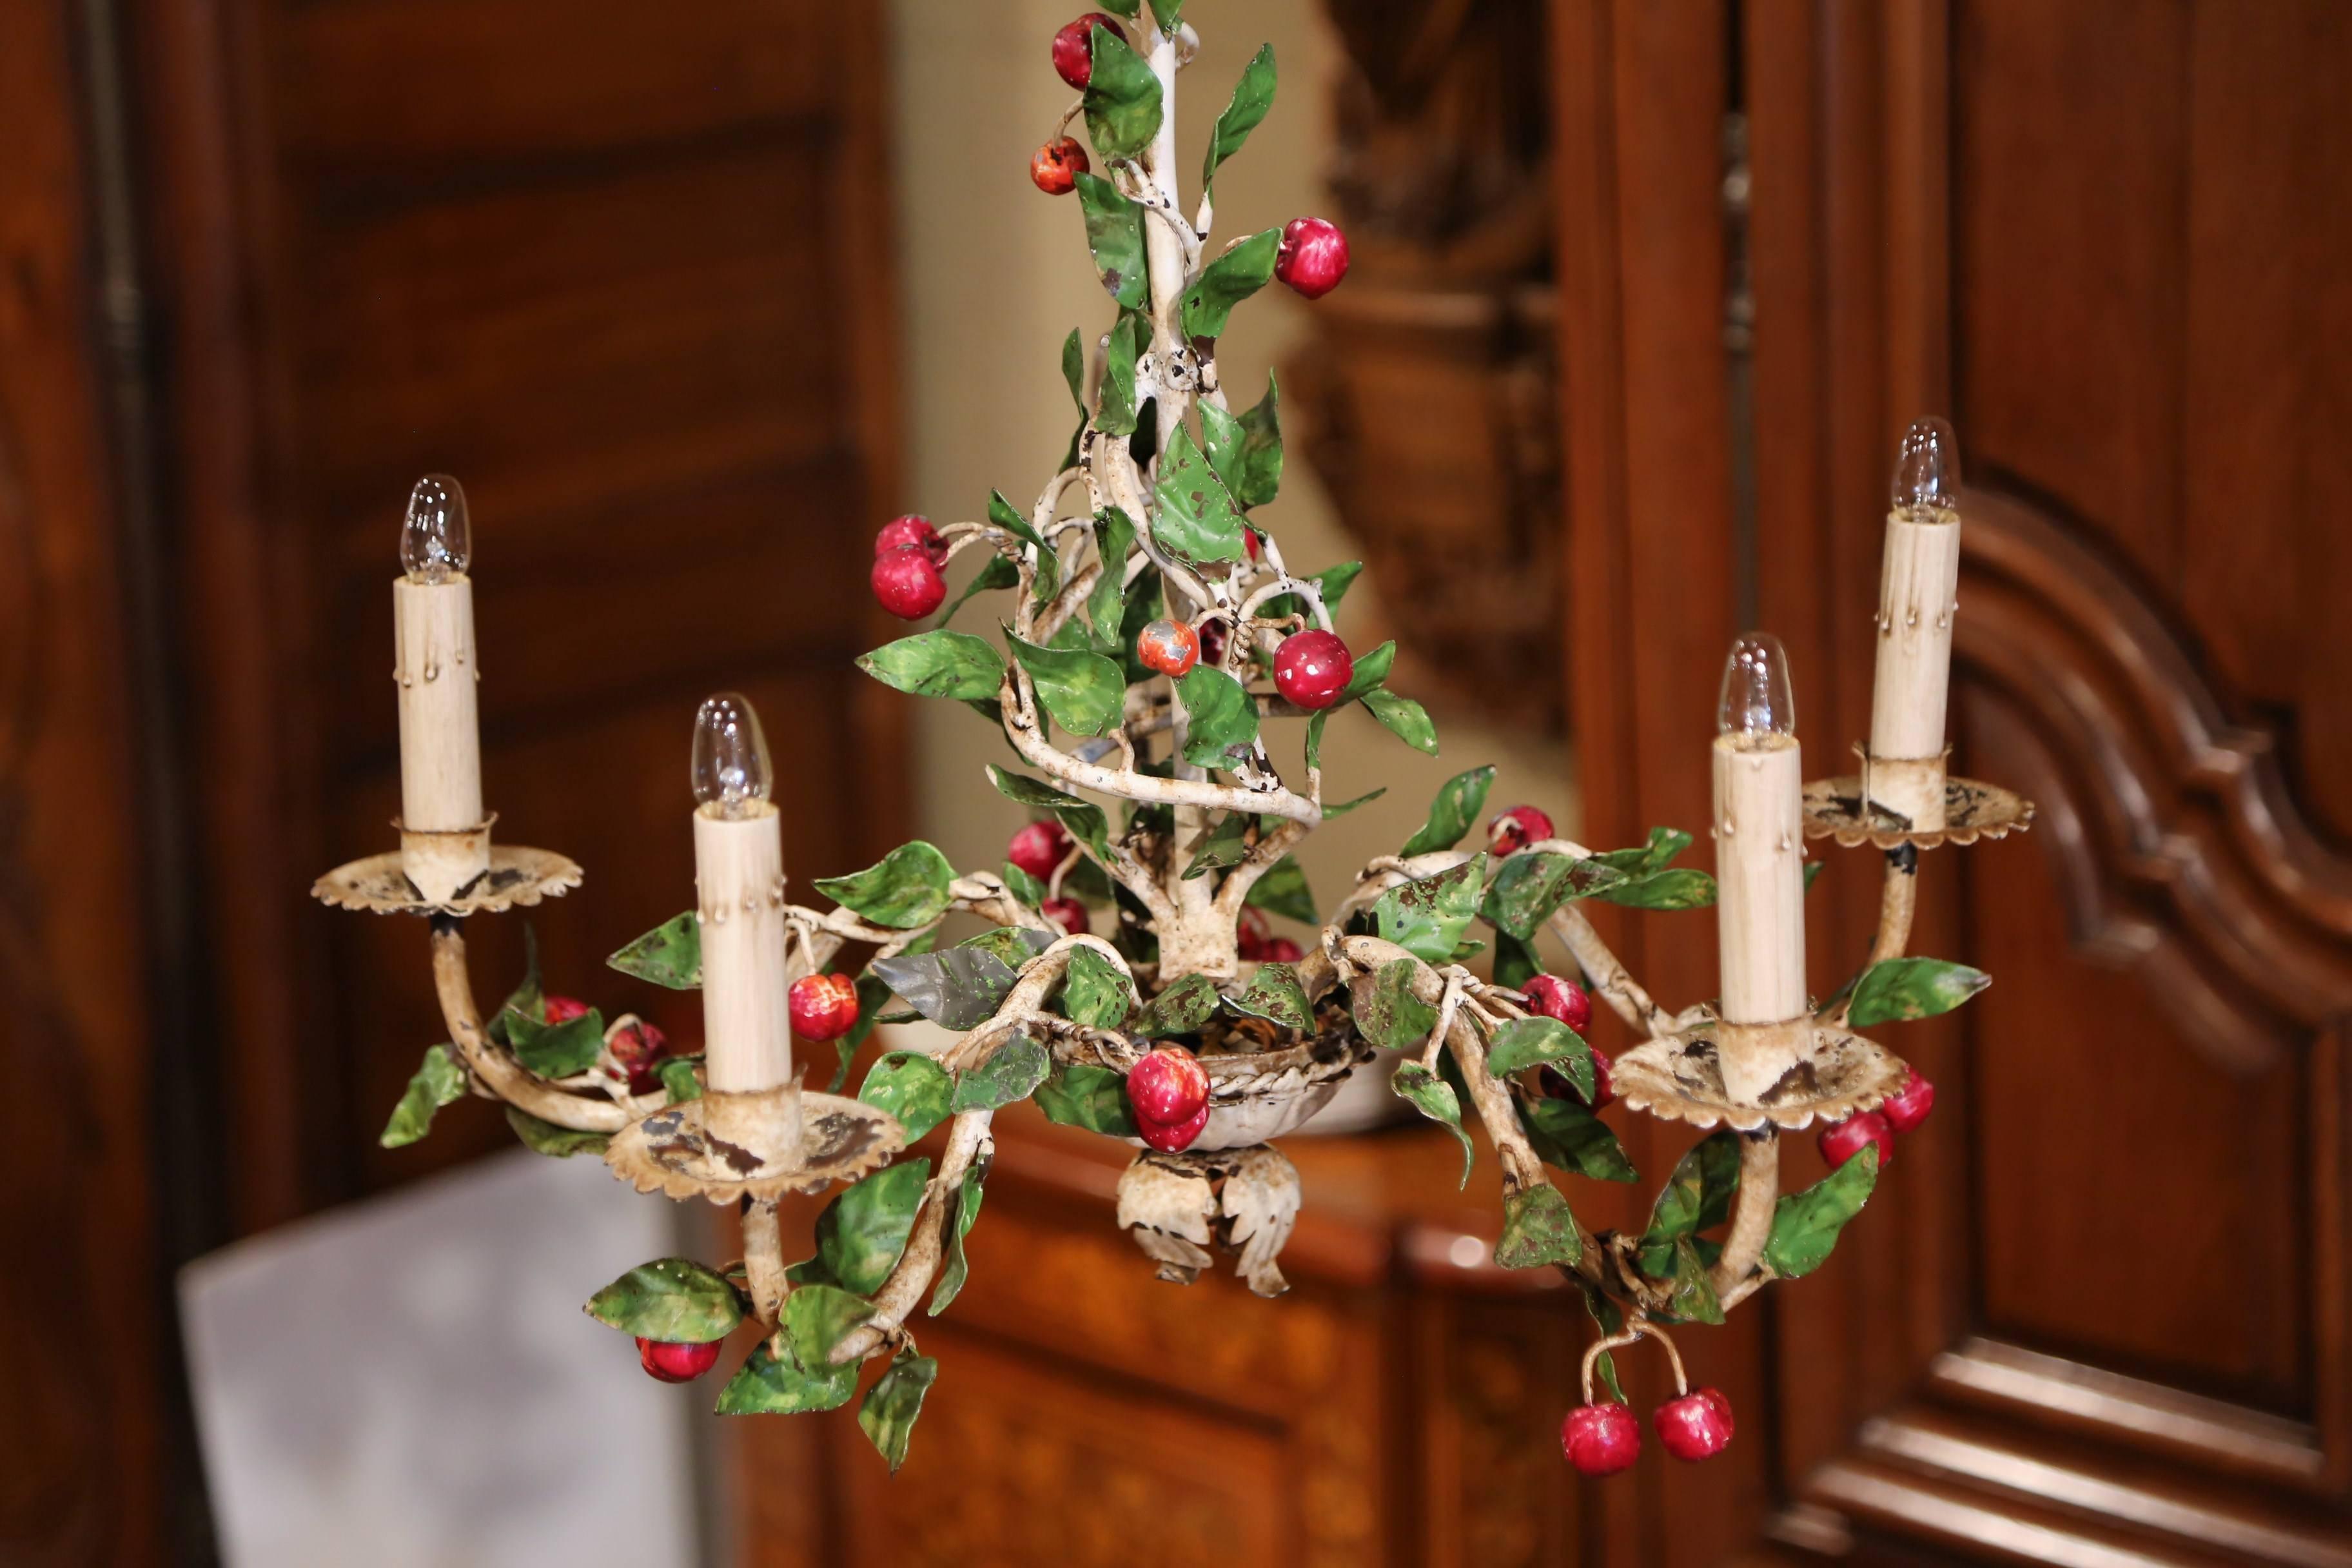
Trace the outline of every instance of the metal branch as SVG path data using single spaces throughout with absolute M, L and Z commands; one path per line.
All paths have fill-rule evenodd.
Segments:
M 627 1109 L 607 1099 L 593 1100 L 566 1093 L 523 1068 L 509 1052 L 487 1037 L 471 990 L 465 943 L 455 921 L 436 918 L 432 936 L 432 959 L 437 994 L 450 1037 L 476 1080 L 500 1100 L 544 1121 L 573 1131 L 604 1133 L 617 1132 L 633 1120 Z
M 1009 740 L 1024 758 L 1066 784 L 1125 800 L 1269 815 L 1314 826 L 1322 820 L 1320 805 L 1285 788 L 1257 791 L 1215 784 L 1210 780 L 1163 779 L 1086 763 L 1059 751 L 1042 735 L 1043 723 L 1009 704 L 1005 710 L 1004 727 Z M 1024 674 L 1017 669 L 1007 674 L 1010 679 Z
M 1747 1280 L 1760 1259 L 1769 1238 L 1778 1197 L 1780 1173 L 1778 1131 L 1769 1128 L 1741 1136 L 1739 1179 L 1731 1222 L 1723 1250 L 1711 1274 L 1710 1282 L 1720 1300 Z
M 929 1289 L 944 1257 L 949 1230 L 958 1220 L 955 1196 L 968 1170 L 993 1145 L 990 1131 L 993 1110 L 973 1110 L 955 1116 L 939 1169 L 928 1184 L 904 1252 L 879 1290 L 873 1296 L 874 1313 L 867 1322 L 845 1335 L 830 1354 L 834 1365 L 852 1363 L 895 1346 L 903 1333 L 903 1325 Z
M 1635 981 L 1573 903 L 1561 906 L 1550 918 L 1549 924 L 1577 963 L 1590 984 L 1629 1026 L 1654 1038 L 1663 1038 L 1675 1032 L 1675 1018 L 1664 1012 Z
M 1906 843 L 1885 852 L 1880 918 L 1871 948 L 1863 966 L 1864 974 L 1877 964 L 1903 955 L 1907 947 L 1916 914 L 1917 875 L 1917 847 Z M 1853 991 L 1851 987 L 1830 1018 L 1834 1026 L 1844 1027 L 1850 1017 Z
M 764 1324 L 772 1326 L 778 1321 L 789 1288 L 782 1257 L 779 1215 L 775 1201 L 753 1201 L 743 1214 L 741 1221 L 746 1281 L 752 1298 L 754 1315 Z

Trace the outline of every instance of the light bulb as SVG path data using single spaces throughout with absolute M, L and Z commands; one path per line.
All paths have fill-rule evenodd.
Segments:
M 401 536 L 400 557 L 404 570 L 413 583 L 439 584 L 454 574 L 465 574 L 470 559 L 469 519 L 464 493 L 457 479 L 436 473 L 419 479 L 412 490 Z
M 1727 661 L 1719 701 L 1718 721 L 1720 732 L 1734 736 L 1794 735 L 1795 708 L 1786 651 L 1778 638 L 1767 633 L 1748 633 L 1736 639 Z
M 1891 500 L 1894 511 L 1909 521 L 1918 522 L 1947 522 L 1955 520 L 1961 469 L 1956 437 L 1950 425 L 1940 417 L 1930 416 L 1913 421 L 1903 437 L 1893 478 Z
M 752 815 L 756 804 L 769 798 L 772 782 L 770 757 L 759 721 L 747 699 L 737 693 L 723 693 L 706 700 L 697 714 L 692 753 L 692 786 L 697 802 L 724 819 L 738 820 Z

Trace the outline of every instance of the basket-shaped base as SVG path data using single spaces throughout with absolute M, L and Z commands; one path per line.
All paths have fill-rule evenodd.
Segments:
M 1745 1131 L 1769 1124 L 1787 1130 L 1800 1130 L 1816 1120 L 1832 1122 L 1874 1109 L 1903 1088 L 1909 1068 L 1903 1061 L 1873 1042 L 1842 1029 L 1810 1022 L 1811 1037 L 1794 1061 L 1752 1097 L 1736 1097 L 1727 1090 L 1718 1047 L 1720 1025 L 1710 1020 L 1675 1036 L 1648 1042 L 1619 1056 L 1610 1068 L 1612 1089 L 1630 1107 L 1661 1118 L 1708 1128 L 1723 1123 Z
M 699 1196 L 721 1205 L 747 1197 L 766 1202 L 788 1193 L 815 1194 L 835 1182 L 854 1182 L 887 1163 L 905 1145 L 902 1127 L 889 1113 L 858 1101 L 823 1093 L 799 1093 L 800 1142 L 795 1150 L 756 1149 L 711 1131 L 711 1111 L 721 1097 L 709 1096 L 656 1110 L 613 1135 L 604 1157 L 614 1173 L 643 1193 L 659 1192 L 676 1200 Z
M 1865 842 L 1891 850 L 1907 844 L 1925 850 L 1948 842 L 1967 846 L 1980 837 L 1998 838 L 2030 828 L 2034 811 L 2033 804 L 2014 793 L 1983 782 L 1954 776 L 1945 780 L 1946 824 L 1937 830 L 1914 829 L 1904 820 L 1867 807 L 1859 777 L 1848 775 L 1808 783 L 1803 791 L 1804 827 L 1807 837 L 1833 837 L 1843 847 L 1853 847 Z
M 425 899 L 405 875 L 402 853 L 394 851 L 348 863 L 318 879 L 312 889 L 313 896 L 336 908 L 388 914 L 430 915 L 440 913 L 460 916 L 535 905 L 546 898 L 558 897 L 581 885 L 583 871 L 575 862 L 557 853 L 526 847 L 492 845 L 488 871 L 446 900 Z
M 1205 1153 L 1242 1149 L 1268 1142 L 1295 1131 L 1329 1102 L 1360 1060 L 1370 1058 L 1369 1047 L 1337 1052 L 1318 1060 L 1313 1047 L 1301 1047 L 1258 1054 L 1206 1056 L 1200 1059 L 1210 1079 L 1210 1115 L 1202 1131 L 1187 1149 Z M 1140 1148 L 1140 1140 L 1128 1140 Z

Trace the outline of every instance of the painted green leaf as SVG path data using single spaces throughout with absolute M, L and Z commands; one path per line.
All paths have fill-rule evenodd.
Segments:
M 964 1242 L 975 1223 L 982 1205 L 985 1166 L 977 1163 L 966 1170 L 955 1199 L 957 1206 L 954 1226 L 948 1232 L 945 1254 L 928 1310 L 929 1316 L 941 1314 L 960 1293 L 970 1274 Z
M 451 1045 L 440 1044 L 428 1047 L 378 1140 L 383 1148 L 396 1148 L 414 1143 L 428 1133 L 436 1110 L 457 1101 L 467 1090 L 466 1072 Z
M 1061 369 L 1074 404 L 1081 416 L 1089 414 L 1085 395 L 1086 359 L 1083 337 L 1079 329 L 1073 328 L 1064 342 L 1061 353 Z
M 1055 938 L 1053 933 L 1028 927 L 995 927 L 979 933 L 958 943 L 949 951 L 964 950 L 984 952 L 997 958 L 1016 973 L 1033 958 L 1051 946 Z
M 1154 489 L 1159 509 L 1151 521 L 1153 537 L 1163 548 L 1187 561 L 1196 563 L 1233 562 L 1244 555 L 1241 517 L 1223 480 L 1217 476 L 1186 426 L 1179 425 L 1160 458 L 1160 475 Z
M 1339 563 L 1310 575 L 1307 580 L 1316 583 L 1326 610 L 1336 618 L 1349 589 L 1365 568 L 1360 561 Z M 1269 616 L 1306 614 L 1305 608 L 1297 595 L 1285 595 L 1269 601 L 1265 612 Z
M 1709 1136 L 1685 1152 L 1654 1201 L 1648 1227 L 1641 1238 L 1640 1265 L 1652 1277 L 1665 1278 L 1674 1268 L 1674 1243 L 1725 1222 L 1738 1184 L 1740 1155 L 1738 1134 L 1727 1129 Z
M 1098 859 L 1108 859 L 1106 817 L 1099 807 L 1032 778 L 990 764 L 987 773 L 1000 793 L 1021 805 L 1048 809 L 1076 838 L 1087 846 Z
M 954 1113 L 995 1109 L 1029 1097 L 1047 1075 L 1053 1062 L 1045 1046 L 1023 1035 L 999 1046 L 982 1065 L 959 1075 L 950 1108 Z
M 609 1142 L 606 1134 L 566 1129 L 539 1119 L 510 1105 L 505 1109 L 506 1119 L 520 1141 L 534 1152 L 560 1158 L 580 1153 L 602 1154 Z
M 1238 504 L 1246 510 L 1261 507 L 1277 499 L 1284 470 L 1284 451 L 1279 417 L 1279 398 L 1273 374 L 1269 372 L 1268 391 L 1260 402 L 1237 418 L 1207 404 L 1201 405 L 1209 460 Z
M 1232 769 L 1239 755 L 1245 755 L 1259 733 L 1259 717 L 1255 702 L 1237 679 L 1203 663 L 1193 668 L 1175 683 L 1189 721 L 1184 749 L 1185 759 L 1200 767 Z
M 1444 872 L 1391 888 L 1375 902 L 1374 913 L 1378 934 L 1432 964 L 1447 963 L 1478 908 L 1487 857 L 1482 852 L 1462 865 Z
M 1059 1064 L 1032 1097 L 1047 1120 L 1109 1136 L 1129 1137 L 1136 1135 L 1136 1124 L 1125 1090 L 1123 1076 L 1114 1070 L 1081 1063 Z
M 1637 1178 L 1636 1171 L 1613 1131 L 1584 1105 L 1571 1100 L 1545 1098 L 1521 1100 L 1517 1108 L 1520 1122 L 1538 1155 L 1545 1163 L 1596 1180 L 1630 1183 Z
M 1269 1020 L 1285 1027 L 1304 1031 L 1313 1027 L 1313 1011 L 1296 968 L 1288 963 L 1271 962 L 1261 964 L 1247 989 L 1239 996 L 1227 999 L 1237 1011 Z
M 1108 734 L 1120 723 L 1126 684 L 1119 666 L 1100 655 L 1087 651 L 1041 647 L 1006 630 L 1007 643 L 1034 684 L 1039 700 L 1061 729 L 1075 736 L 1092 737 Z
M 1110 1029 L 1121 1028 L 1137 1004 L 1132 984 L 1109 958 L 1090 946 L 1073 949 L 1063 984 L 1062 995 L 1064 1012 L 1072 1021 L 1089 1027 Z
M 1307 925 L 1318 924 L 1318 914 L 1304 872 L 1294 856 L 1286 855 L 1254 882 L 1244 899 L 1246 904 Z
M 1692 845 L 1691 834 L 1663 826 L 1653 826 L 1645 843 L 1640 847 L 1598 853 L 1590 858 L 1591 862 L 1629 877 L 1648 875 L 1664 868 Z
M 1487 1068 L 1498 1079 L 1539 1065 L 1548 1065 L 1569 1079 L 1589 1101 L 1593 1092 L 1595 1073 L 1591 1049 L 1577 1033 L 1557 1020 L 1538 1016 L 1511 1020 L 1496 1029 L 1488 1048 Z
M 1187 338 L 1217 338 L 1224 333 L 1233 308 L 1262 289 L 1272 279 L 1281 234 L 1271 227 L 1236 244 L 1208 263 L 1194 284 L 1184 293 L 1181 304 L 1182 328 Z
M 1397 653 L 1396 644 L 1391 638 L 1354 660 L 1350 679 L 1333 704 L 1335 708 L 1364 698 L 1382 686 L 1392 668 Z
M 600 1322 L 632 1335 L 667 1342 L 701 1343 L 726 1338 L 743 1320 L 742 1302 L 734 1286 L 717 1271 L 689 1259 L 672 1258 L 637 1266 L 595 1294 L 584 1304 L 587 1313 Z
M 1828 1258 L 1844 1225 L 1862 1210 L 1875 1185 L 1880 1151 L 1874 1145 L 1866 1147 L 1811 1188 L 1778 1199 L 1763 1259 L 1781 1278 L 1801 1278 L 1815 1270 Z
M 800 1414 L 834 1409 L 845 1405 L 856 1391 L 857 1365 L 821 1366 L 814 1372 L 803 1366 L 787 1342 L 780 1357 L 775 1345 L 785 1337 L 780 1334 L 761 1342 L 740 1369 L 722 1390 L 714 1409 L 720 1415 Z
M 928 925 L 945 912 L 951 901 L 950 890 L 955 873 L 943 853 L 927 841 L 917 840 L 899 847 L 873 867 L 847 876 L 817 879 L 816 889 L 874 924 L 898 930 Z
M 819 1215 L 814 1230 L 818 1255 L 835 1283 L 862 1297 L 881 1288 L 904 1249 L 922 1200 L 931 1164 L 928 1157 L 902 1161 L 867 1176 L 838 1194 Z
M 1201 1028 L 1216 1011 L 1223 998 L 1209 975 L 1195 973 L 1180 978 L 1149 1000 L 1135 1020 L 1134 1031 L 1150 1037 L 1167 1037 L 1192 1033 Z
M 910 1347 L 898 1352 L 884 1374 L 870 1389 L 856 1413 L 858 1424 L 894 1475 L 905 1461 L 925 1396 L 939 1373 L 938 1360 L 915 1354 Z
M 1461 1107 L 1454 1088 L 1417 1061 L 1407 1061 L 1391 1079 L 1391 1090 L 1425 1116 L 1448 1127 L 1461 1143 L 1464 1160 L 1461 1184 L 1465 1186 L 1475 1161 L 1475 1147 L 1461 1124 Z
M 698 989 L 700 982 L 700 946 L 698 916 L 691 910 L 650 931 L 615 952 L 607 961 L 610 967 L 657 985 L 678 990 Z
M 1150 341 L 1148 321 L 1139 314 L 1123 313 L 1109 333 L 1106 346 L 1104 372 L 1094 424 L 1107 435 L 1122 437 L 1133 435 L 1138 426 L 1139 412 L 1136 384 L 1138 362 Z
M 1262 46 L 1244 70 L 1228 103 L 1214 122 L 1203 167 L 1203 189 L 1212 191 L 1215 174 L 1222 164 L 1242 148 L 1249 135 L 1269 112 L 1275 97 L 1277 75 L 1274 52 L 1270 44 Z
M 1246 835 L 1253 818 L 1247 813 L 1230 812 L 1222 816 L 1209 835 L 1202 840 L 1188 863 L 1182 876 L 1188 880 L 1234 866 L 1246 857 L 1249 848 Z
M 1803 887 L 1805 892 L 1809 893 L 1825 868 L 1823 861 L 1810 861 L 1803 868 Z
M 1991 984 L 1990 974 L 1965 965 L 1927 957 L 1911 957 L 1884 961 L 1867 971 L 1855 987 L 1849 1022 L 1857 1029 L 1886 1022 L 1913 1020 L 1941 1015 L 1958 1007 Z
M 1386 786 L 1381 786 L 1350 800 L 1325 807 L 1323 814 L 1326 822 L 1345 815 L 1384 795 L 1387 792 Z
M 524 976 L 502 1004 L 499 1013 L 488 1022 L 484 1032 L 498 1044 L 507 1045 L 503 1018 L 508 1010 L 519 1011 L 536 1020 L 544 1020 L 544 996 L 534 927 L 526 921 L 523 929 L 526 958 Z M 690 914 L 682 918 L 691 922 L 694 917 Z
M 1140 205 L 1122 195 L 1109 181 L 1092 174 L 1078 174 L 1076 183 L 1089 246 L 1097 274 L 1106 289 L 1121 307 L 1139 310 L 1148 301 L 1149 288 L 1143 226 L 1147 219 Z
M 1355 991 L 1353 1015 L 1360 1032 L 1372 1044 L 1384 1049 L 1407 1050 L 1425 1041 L 1437 1021 L 1437 1007 L 1418 998 L 1413 987 L 1421 967 L 1408 959 L 1397 959 L 1379 968 L 1367 983 L 1360 981 Z
M 1439 748 L 1434 725 L 1422 704 L 1415 700 L 1381 689 L 1367 693 L 1361 701 L 1379 721 L 1406 743 L 1430 756 L 1438 755 Z
M 1486 765 L 1460 773 L 1443 785 L 1433 800 L 1425 823 L 1398 852 L 1402 858 L 1453 848 L 1466 835 L 1481 813 L 1496 773 L 1494 765 Z
M 876 1026 L 893 993 L 887 984 L 869 972 L 859 975 L 856 984 L 860 1006 L 857 1020 L 847 1033 L 835 1042 L 837 1060 L 835 1072 L 825 1092 L 838 1094 L 845 1081 L 853 1058 Z M 908 946 L 908 952 L 928 951 L 931 944 L 929 934 Z
M 1001 865 L 999 874 L 1012 896 L 1027 909 L 1036 909 L 1047 896 L 1047 887 L 1044 881 L 1021 868 L 1008 861 Z
M 1122 635 L 1125 615 L 1124 574 L 1137 538 L 1134 524 L 1123 510 L 1113 506 L 1097 515 L 1097 551 L 1102 568 L 1095 587 L 1087 594 L 1087 609 L 1095 651 L 1117 658 L 1122 657 L 1128 644 Z
M 1153 15 L 1161 32 L 1173 36 L 1181 24 L 1183 0 L 1151 0 Z
M 1534 945 L 1501 931 L 1496 932 L 1494 980 L 1496 984 L 1507 988 L 1521 989 L 1530 979 L 1545 972 Z
M 832 1352 L 847 1334 L 872 1318 L 873 1302 L 834 1285 L 814 1284 L 796 1289 L 786 1298 L 782 1327 L 794 1356 L 805 1366 L 826 1365 Z
M 1580 896 L 1592 877 L 1616 878 L 1618 873 L 1566 856 L 1546 852 L 1520 851 L 1501 860 L 1482 903 L 1482 913 L 1501 931 L 1522 942 L 1533 942 L 1539 929 L 1560 906 Z
M 517 1059 L 529 1070 L 543 1079 L 561 1079 L 584 1072 L 594 1065 L 603 1047 L 604 1026 L 600 1011 L 593 1008 L 583 1015 L 554 1026 L 541 1023 L 520 1011 L 510 1011 L 503 1016 L 506 1036 Z
M 856 1098 L 894 1116 L 903 1127 L 905 1142 L 910 1144 L 932 1130 L 949 1115 L 953 1086 L 949 1074 L 929 1057 L 915 1052 L 900 1051 L 886 1054 L 870 1068 Z
M 1609 903 L 1654 910 L 1676 910 L 1710 907 L 1717 901 L 1717 888 L 1713 878 L 1708 873 L 1690 868 L 1675 868 L 1633 878 L 1599 889 L 1591 896 Z
M 701 1098 L 704 1089 L 694 1060 L 677 1058 L 663 1060 L 656 1073 L 664 1089 L 666 1103 L 675 1105 Z
M 1108 11 L 1131 21 L 1137 19 L 1140 9 L 1141 0 L 1106 0 L 1100 8 Z
M 856 661 L 861 669 L 896 689 L 911 694 L 969 700 L 996 698 L 1005 668 L 996 649 L 982 638 L 965 633 L 937 629 L 904 637 L 865 655 Z
M 1709 1265 L 1696 1241 L 1685 1236 L 1673 1243 L 1674 1263 L 1666 1310 L 1678 1321 L 1718 1324 L 1725 1321 L 1720 1300 L 1708 1277 Z
M 926 1018 L 958 1032 L 976 1027 L 992 1017 L 1016 984 L 1015 969 L 991 949 L 957 946 L 940 952 L 903 955 L 873 961 L 870 971 Z
M 1160 132 L 1163 112 L 1160 84 L 1154 72 L 1114 28 L 1097 26 L 1091 30 L 1092 68 L 1083 97 L 1089 137 L 1097 152 L 1106 158 L 1133 158 L 1142 154 Z
M 1549 1265 L 1573 1266 L 1580 1257 L 1582 1245 L 1576 1223 L 1565 1197 L 1546 1181 L 1506 1196 L 1504 1226 L 1493 1256 L 1496 1265 L 1508 1268 L 1527 1268 Z

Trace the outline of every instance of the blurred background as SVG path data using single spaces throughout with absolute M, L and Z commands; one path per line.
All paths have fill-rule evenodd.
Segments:
M 1492 1161 L 1457 1193 L 1451 1141 L 1406 1127 L 1287 1139 L 1307 1192 L 1278 1303 L 1218 1277 L 1163 1286 L 1110 1219 L 1122 1150 L 1008 1115 L 967 1292 L 921 1339 L 945 1366 L 904 1471 L 887 1478 L 848 1415 L 719 1423 L 572 1308 L 626 1266 L 667 1249 L 730 1257 L 719 1220 L 629 1195 L 593 1161 L 533 1157 L 482 1101 L 450 1107 L 426 1142 L 386 1152 L 376 1136 L 437 1022 L 420 926 L 329 911 L 305 897 L 320 870 L 391 846 L 398 782 L 385 587 L 410 482 L 446 470 L 472 498 L 488 792 L 502 835 L 581 859 L 582 892 L 469 934 L 494 996 L 534 928 L 549 986 L 693 1034 L 693 1008 L 604 970 L 603 955 L 689 902 L 688 733 L 703 695 L 748 692 L 777 752 L 795 878 L 854 870 L 914 834 L 986 867 L 1020 819 L 981 777 L 999 742 L 959 708 L 897 697 L 851 663 L 894 632 L 865 588 L 872 531 L 901 510 L 957 521 L 1044 483 L 1070 431 L 1059 341 L 1107 321 L 1072 203 L 1034 190 L 1026 161 L 1067 103 L 1046 45 L 1075 7 L 709 0 L 685 8 L 531 0 L 0 0 L 0 1059 L 16 1100 L 0 1151 L 0 1563 L 1559 1563 L 1680 1568 L 1734 1560 L 2352 1564 L 2352 668 L 2337 630 L 2351 588 L 2350 9 L 2314 0 L 1190 0 L 1203 47 L 1181 84 L 1190 150 L 1262 41 L 1282 64 L 1276 112 L 1217 183 L 1226 236 L 1319 212 L 1349 228 L 1355 270 L 1315 307 L 1274 289 L 1243 308 L 1222 366 L 1237 390 L 1279 375 L 1292 463 L 1272 521 L 1293 563 L 1370 563 L 1341 624 L 1354 647 L 1399 638 L 1397 678 L 1438 720 L 1440 760 L 1343 721 L 1326 761 L 1337 788 L 1390 794 L 1314 837 L 1303 858 L 1323 905 L 1413 830 L 1436 784 L 1475 763 L 1595 846 L 1704 823 L 1716 686 L 1732 634 L 1762 624 L 1788 642 L 1814 773 L 1840 772 L 1866 723 L 1880 531 L 1895 437 L 1923 412 L 1954 418 L 1970 481 L 1954 704 L 1958 765 L 2039 799 L 2031 837 L 1930 858 L 1918 945 L 1999 977 L 1977 1005 L 1902 1036 L 1943 1105 L 1826 1268 L 1685 1340 L 1695 1376 L 1732 1395 L 1740 1436 L 1721 1459 L 1580 1484 L 1556 1447 L 1589 1325 L 1576 1299 L 1491 1267 Z M 1713 994 L 1713 921 L 1653 914 L 1609 930 L 1642 978 L 1677 1004 Z M 1831 991 L 1867 945 L 1876 867 L 1834 852 L 1811 903 L 1814 981 Z M 1587 1225 L 1630 1224 L 1689 1138 L 1617 1110 L 1643 1187 L 1575 1194 Z M 1665 1392 L 1651 1358 L 1627 1358 L 1637 1406 Z M 1788 1142 L 1786 1181 L 1819 1175 L 1810 1141 Z

